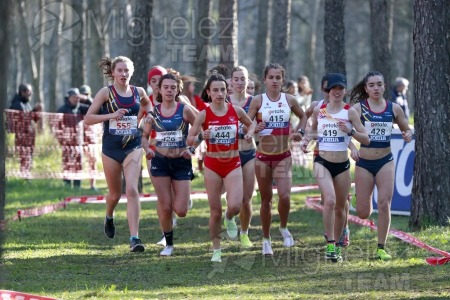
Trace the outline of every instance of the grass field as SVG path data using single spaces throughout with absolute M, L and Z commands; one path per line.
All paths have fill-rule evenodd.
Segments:
M 320 214 L 305 207 L 305 197 L 313 193 L 292 194 L 292 203 L 289 227 L 295 238 L 296 246 L 289 249 L 283 248 L 278 230 L 279 219 L 275 208 L 272 229 L 274 257 L 261 257 L 261 226 L 259 218 L 259 198 L 254 197 L 254 215 L 249 233 L 255 247 L 249 250 L 240 250 L 238 242 L 226 239 L 224 234 L 222 263 L 212 263 L 208 226 L 209 209 L 206 200 L 196 200 L 186 219 L 179 219 L 175 232 L 175 251 L 172 257 L 159 257 L 160 246 L 154 244 L 161 238 L 154 202 L 143 202 L 140 236 L 147 247 L 145 253 L 129 253 L 128 230 L 125 204 L 119 204 L 116 215 L 116 237 L 112 240 L 106 238 L 103 233 L 104 204 L 69 204 L 66 208 L 51 214 L 9 222 L 6 232 L 1 268 L 5 281 L 0 283 L 0 288 L 65 299 L 183 299 L 187 298 L 224 299 L 320 299 L 328 298 L 341 299 L 450 299 L 450 265 L 435 267 L 426 265 L 424 258 L 432 254 L 391 237 L 388 241 L 388 248 L 394 259 L 388 263 L 375 260 L 376 232 L 369 229 L 351 225 L 351 245 L 346 249 L 344 262 L 335 264 L 325 262 L 322 220 Z M 56 203 L 65 197 L 93 193 L 86 189 L 79 190 L 65 189 L 60 180 L 41 180 L 25 181 L 17 179 L 8 179 L 6 190 L 6 216 L 10 217 L 19 209 Z M 412 234 L 435 247 L 449 251 L 449 227 L 432 227 Z M 408 232 L 408 219 L 404 217 L 393 217 L 392 227 Z M 194 189 L 202 189 L 202 178 L 194 180 Z M 104 194 L 106 190 L 105 183 L 100 181 L 98 185 Z M 151 187 L 146 184 L 144 192 L 151 192 Z

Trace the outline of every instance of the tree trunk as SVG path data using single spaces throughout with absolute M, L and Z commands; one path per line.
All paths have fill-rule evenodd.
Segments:
M 414 228 L 418 228 L 432 224 L 449 225 L 450 209 L 450 170 L 449 166 L 450 156 L 450 128 L 449 111 L 450 95 L 449 91 L 450 85 L 450 17 L 450 1 L 432 0 L 428 1 L 416 0 L 414 6 L 415 15 L 414 30 L 415 64 L 414 80 L 415 108 L 415 154 L 414 177 L 412 195 L 412 210 L 409 224 Z
M 344 13 L 345 9 L 344 0 L 325 0 L 325 13 L 324 17 L 325 21 L 324 28 L 325 61 L 325 73 L 338 72 L 346 74 L 346 68 L 345 61 L 346 63 L 345 48 L 345 34 Z
M 237 23 L 237 0 L 219 0 L 219 34 L 218 38 L 219 42 L 219 63 L 226 65 L 230 70 L 236 65 L 238 64 L 238 47 L 237 36 L 238 32 Z
M 392 32 L 393 20 L 392 8 L 393 6 L 390 0 L 370 0 L 372 45 L 372 61 L 373 65 L 372 68 L 382 73 L 384 77 L 385 82 L 388 86 L 391 82 L 391 67 L 392 63 L 391 56 Z M 386 88 L 384 97 L 388 97 L 390 90 Z
M 255 47 L 255 60 L 254 71 L 257 76 L 261 76 L 265 67 L 267 63 L 267 46 L 270 41 L 268 33 L 269 31 L 269 12 L 270 0 L 260 0 L 258 7 L 258 18 L 257 33 Z
M 39 73 L 37 68 L 36 59 L 33 51 L 39 50 L 35 46 L 31 47 L 32 42 L 31 41 L 31 36 L 30 31 L 28 27 L 29 22 L 28 19 L 35 16 L 30 16 L 27 14 L 31 12 L 26 7 L 26 2 L 21 0 L 18 4 L 20 17 L 21 19 L 20 23 L 22 24 L 23 28 L 26 38 L 24 36 L 25 55 L 29 56 L 30 65 L 27 67 L 31 69 L 32 81 L 31 83 L 33 88 L 34 94 L 40 97 L 41 95 L 40 87 L 39 82 Z M 36 100 L 41 103 L 44 100 L 40 98 Z M 42 42 L 40 39 L 38 43 Z
M 287 67 L 289 50 L 290 25 L 291 11 L 291 0 L 279 0 L 274 3 L 272 11 L 272 27 L 271 44 L 271 48 L 270 63 L 279 63 L 285 68 Z
M 309 41 L 310 39 L 309 46 L 306 50 L 304 61 L 304 70 L 305 68 L 304 74 L 309 77 L 311 86 L 314 87 L 316 86 L 316 81 L 315 70 L 317 70 L 316 55 L 317 30 L 318 17 L 320 8 L 321 0 L 315 0 L 313 6 L 313 13 L 311 17 L 310 30 Z
M 137 0 L 135 8 L 133 35 L 132 46 L 132 56 L 131 58 L 134 64 L 135 70 L 132 78 L 133 84 L 146 89 L 147 85 L 147 74 L 150 67 L 151 39 L 151 24 L 153 1 L 143 0 Z M 139 192 L 142 192 L 143 185 L 142 170 L 142 165 L 139 178 L 138 187 Z M 124 185 L 125 181 L 123 181 Z
M 87 25 L 85 29 L 86 31 L 86 40 L 88 45 L 87 54 L 87 81 L 92 90 L 93 96 L 104 86 L 104 79 L 98 67 L 98 63 L 102 57 L 109 56 L 108 51 L 107 32 L 102 30 L 101 24 L 104 24 L 105 14 L 105 5 L 104 0 L 100 1 L 94 1 L 90 2 L 89 9 L 87 12 L 86 19 Z
M 58 59 L 60 51 L 59 42 L 60 42 L 59 35 L 55 34 L 54 33 L 48 45 L 43 47 L 49 48 L 45 50 L 46 55 L 45 57 L 46 65 L 46 69 L 48 69 L 48 74 L 46 79 L 48 86 L 48 99 L 46 99 L 47 106 L 49 112 L 56 112 L 57 108 L 58 99 L 62 98 L 64 94 L 60 94 L 58 91 L 58 86 L 59 78 L 60 74 L 58 66 Z M 55 29 L 56 30 L 61 30 L 62 23 L 60 21 Z M 62 7 L 63 6 L 59 5 L 59 11 L 55 9 L 54 13 L 59 13 Z M 67 91 L 62 91 L 64 93 Z
M 0 65 L 0 137 L 0 186 L 2 187 L 0 190 L 0 257 L 3 257 L 2 252 L 5 234 L 3 230 L 5 216 L 4 211 L 6 199 L 5 188 L 6 184 L 5 177 L 5 159 L 6 147 L 5 143 L 4 116 L 3 112 L 6 107 L 7 99 L 7 91 L 9 76 L 8 72 L 10 51 L 9 46 L 9 30 L 0 30 L 0 57 L 2 58 L 2 62 Z M 0 2 L 0 28 L 4 29 L 11 28 L 9 22 L 12 11 L 12 0 L 4 0 Z M 3 277 L 5 273 L 0 263 L 0 282 L 5 282 Z
M 196 59 L 193 63 L 194 75 L 197 79 L 202 80 L 204 79 L 208 69 L 208 54 L 211 35 L 211 31 L 209 27 L 210 9 L 211 5 L 209 0 L 198 0 L 197 5 L 195 20 L 195 28 L 193 28 L 195 37 L 196 49 Z M 195 87 L 198 92 L 203 88 L 203 82 Z
M 143 0 L 137 0 L 135 6 L 134 19 L 133 38 L 131 46 L 132 46 L 132 53 L 131 58 L 134 64 L 135 71 L 132 78 L 133 84 L 146 89 L 147 85 L 147 74 L 150 68 L 151 40 L 151 24 L 153 1 Z
M 70 87 L 79 87 L 86 83 L 86 69 L 85 58 L 86 54 L 85 45 L 84 35 L 80 34 L 77 40 L 72 41 L 72 49 L 71 80 Z M 85 23 L 85 20 L 83 10 L 83 0 L 72 0 L 72 7 L 77 14 L 82 18 L 82 22 L 80 22 L 81 28 L 81 32 L 84 32 L 83 28 Z

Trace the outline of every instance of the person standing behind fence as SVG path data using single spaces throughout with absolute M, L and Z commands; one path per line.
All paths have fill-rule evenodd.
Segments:
M 278 209 L 280 220 L 279 230 L 282 236 L 284 247 L 293 247 L 295 243 L 292 235 L 287 228 L 290 209 L 290 199 L 292 180 L 292 160 L 290 148 L 290 140 L 300 141 L 305 132 L 306 121 L 306 115 L 292 95 L 282 93 L 282 88 L 285 78 L 285 70 L 281 65 L 272 63 L 265 67 L 263 79 L 267 92 L 254 97 L 249 108 L 248 115 L 252 121 L 255 117 L 258 123 L 255 132 L 259 134 L 259 143 L 257 147 L 255 166 L 255 171 L 261 198 L 261 205 L 260 212 L 263 234 L 262 255 L 273 255 L 271 243 L 270 229 L 272 220 L 273 182 L 276 183 L 279 198 Z M 292 111 L 300 119 L 299 126 L 290 134 L 290 117 Z
M 310 106 L 312 99 L 313 90 L 310 85 L 310 83 L 308 77 L 303 75 L 303 76 L 298 77 L 297 81 L 298 85 L 299 103 L 301 107 L 305 110 Z
M 89 109 L 85 118 L 85 124 L 91 125 L 103 122 L 102 155 L 103 167 L 109 191 L 106 197 L 106 215 L 104 225 L 104 233 L 109 238 L 115 238 L 115 228 L 113 214 L 122 194 L 122 170 L 126 181 L 127 215 L 130 234 L 130 252 L 143 252 L 145 247 L 139 237 L 140 203 L 138 191 L 138 183 L 142 158 L 141 133 L 138 127 L 139 122 L 146 114 L 151 115 L 154 111 L 143 87 L 130 86 L 130 79 L 134 71 L 133 62 L 127 57 L 119 56 L 113 59 L 105 58 L 100 60 L 99 65 L 104 75 L 112 84 L 101 89 L 94 98 L 93 103 Z
M 35 123 L 40 119 L 40 115 L 36 113 L 43 111 L 39 102 L 33 108 L 30 103 L 32 94 L 33 94 L 31 85 L 22 83 L 18 88 L 18 93 L 13 98 L 9 109 L 19 111 L 16 113 L 11 113 L 8 117 L 8 127 L 12 133 L 15 133 L 15 152 L 19 155 L 21 176 L 29 178 L 32 165 L 36 134 L 36 127 Z
M 394 103 L 396 103 L 401 107 L 404 112 L 405 117 L 408 121 L 409 119 L 409 115 L 410 115 L 409 111 L 407 95 L 408 85 L 409 87 L 409 81 L 406 79 L 402 77 L 397 77 L 394 84 L 393 88 L 391 90 L 390 100 Z
M 96 159 L 97 149 L 96 149 L 98 142 L 98 134 L 96 125 L 91 126 L 84 124 L 84 137 L 83 152 L 86 156 L 88 161 L 89 170 L 91 178 L 90 179 L 90 189 L 96 191 L 97 191 L 95 184 L 96 180 L 95 178 L 97 170 L 96 162 L 97 158 Z M 90 86 L 86 85 L 82 85 L 79 89 L 81 94 L 87 96 L 86 102 L 89 106 L 92 104 L 93 100 L 91 96 L 91 90 Z
M 385 89 L 384 76 L 379 72 L 371 70 L 352 90 L 350 96 L 352 102 L 357 102 L 354 107 L 358 113 L 367 133 L 370 138 L 370 145 L 361 145 L 359 152 L 359 159 L 356 164 L 355 173 L 356 211 L 360 218 L 366 219 L 372 214 L 372 195 L 375 185 L 378 191 L 377 205 L 378 209 L 378 245 L 376 253 L 377 257 L 382 260 L 389 260 L 393 257 L 385 251 L 385 247 L 391 219 L 390 208 L 394 191 L 395 173 L 395 165 L 391 149 L 391 138 L 392 126 L 394 122 L 398 124 L 405 142 L 409 143 L 412 139 L 412 132 L 402 109 L 398 104 L 385 100 L 383 96 Z
M 64 98 L 64 104 L 56 112 L 64 114 L 58 125 L 59 128 L 57 137 L 62 149 L 62 161 L 64 177 L 63 181 L 67 186 L 71 186 L 71 181 L 73 179 L 73 186 L 75 188 L 80 188 L 81 180 L 73 178 L 81 176 L 79 173 L 82 171 L 82 156 L 83 134 L 83 123 L 81 122 L 90 105 L 88 98 L 80 93 L 78 87 L 69 89 Z

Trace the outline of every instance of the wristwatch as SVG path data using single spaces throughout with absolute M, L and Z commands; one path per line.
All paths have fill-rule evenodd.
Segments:
M 353 136 L 356 132 L 354 128 L 353 127 L 349 133 L 348 134 L 347 132 L 348 136 Z
M 190 147 L 189 145 L 188 150 L 193 156 L 195 153 L 195 147 L 191 146 Z
M 299 133 L 302 135 L 302 138 L 305 134 L 305 130 L 303 129 L 299 129 L 298 132 Z

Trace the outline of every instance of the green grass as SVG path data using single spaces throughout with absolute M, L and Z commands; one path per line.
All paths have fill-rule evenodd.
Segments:
M 175 230 L 175 247 L 174 256 L 165 258 L 159 257 L 160 247 L 155 244 L 160 238 L 155 202 L 143 202 L 140 235 L 147 247 L 145 253 L 130 253 L 128 247 L 128 230 L 125 204 L 119 204 L 116 216 L 117 233 L 114 240 L 107 239 L 103 233 L 104 204 L 69 204 L 66 208 L 51 214 L 10 222 L 5 233 L 4 254 L 1 262 L 4 282 L 0 282 L 0 288 L 66 299 L 182 299 L 188 298 L 225 299 L 321 299 L 330 297 L 338 299 L 448 299 L 450 295 L 450 266 L 431 267 L 425 264 L 424 258 L 432 255 L 391 237 L 388 241 L 388 248 L 394 259 L 390 262 L 381 262 L 374 259 L 377 232 L 350 224 L 352 244 L 345 251 L 345 261 L 341 264 L 326 263 L 323 258 L 324 251 L 322 218 L 320 214 L 305 207 L 305 197 L 314 193 L 292 194 L 292 203 L 289 227 L 296 241 L 296 247 L 289 249 L 283 249 L 278 229 L 279 219 L 275 208 L 272 225 L 272 235 L 275 255 L 271 258 L 262 257 L 260 251 L 262 237 L 259 216 L 259 198 L 254 196 L 254 215 L 249 236 L 256 246 L 249 250 L 240 250 L 237 241 L 223 240 L 223 263 L 217 264 L 210 263 L 211 253 L 208 226 L 209 209 L 206 200 L 197 200 L 186 218 L 178 220 L 178 226 Z M 90 194 L 89 190 L 66 190 L 60 180 L 41 180 L 25 181 L 9 178 L 6 189 L 6 216 L 11 216 L 20 208 L 34 207 L 57 202 L 66 196 Z M 413 235 L 434 246 L 444 250 L 448 248 L 449 227 L 430 227 Z M 392 228 L 408 231 L 408 219 L 404 217 L 393 217 Z M 202 189 L 202 177 L 194 181 L 194 189 Z M 98 182 L 103 194 L 107 190 L 104 182 Z M 147 184 L 144 192 L 151 192 L 151 186 Z M 301 182 L 294 178 L 295 183 Z

